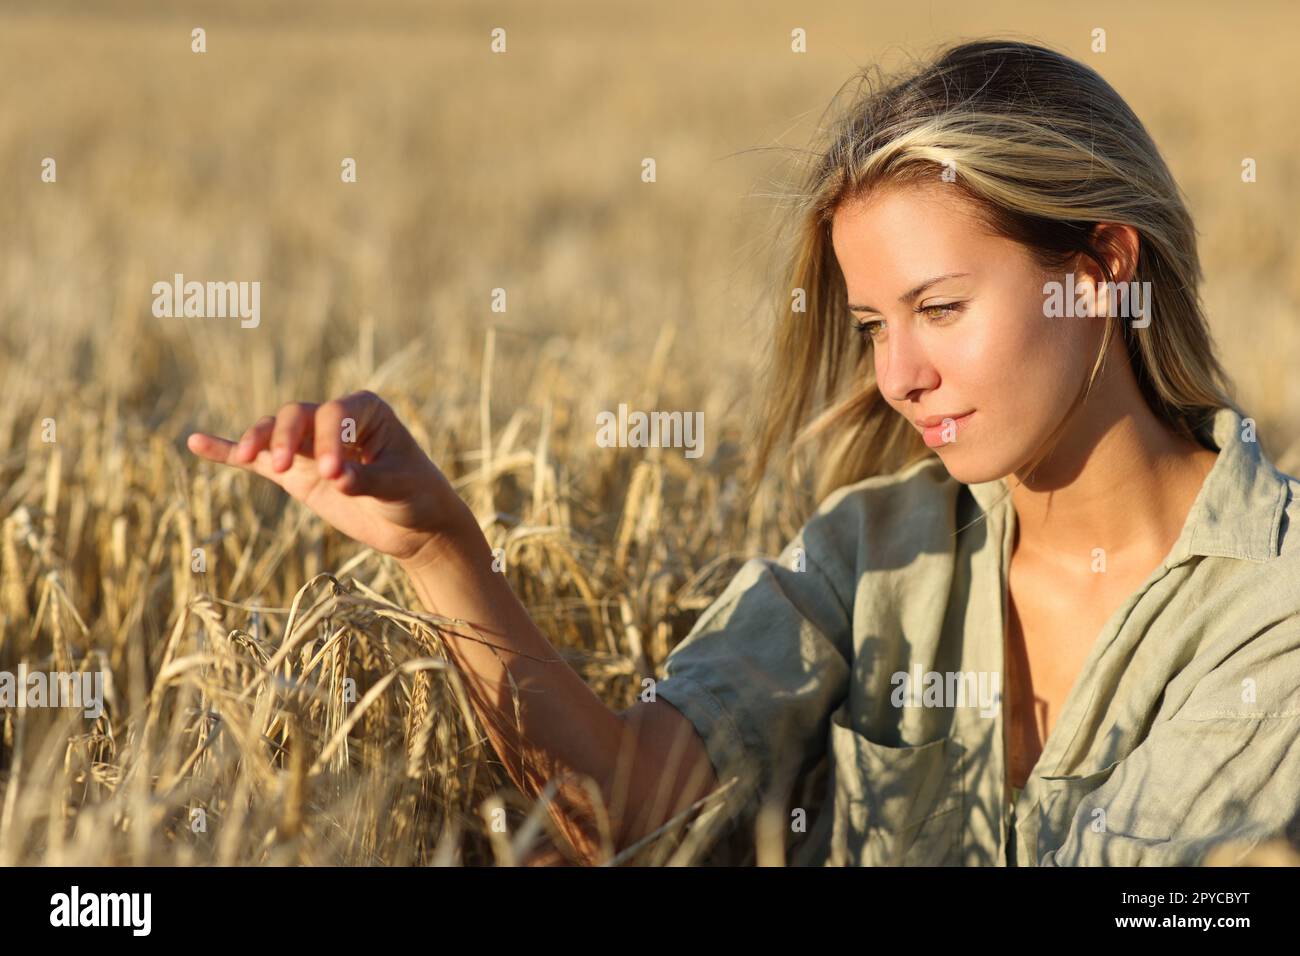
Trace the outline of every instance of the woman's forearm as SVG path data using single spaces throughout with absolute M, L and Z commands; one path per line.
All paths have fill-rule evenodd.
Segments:
M 290 402 L 251 425 L 238 442 L 198 431 L 186 443 L 196 455 L 257 474 L 271 481 L 342 533 L 398 560 L 411 579 L 421 602 L 431 613 L 466 622 L 460 633 L 443 628 L 447 649 L 465 680 L 472 705 L 514 782 L 525 795 L 537 798 L 551 780 L 559 790 L 549 808 L 564 836 L 584 861 L 601 860 L 606 836 L 616 850 L 652 830 L 714 785 L 707 752 L 690 722 L 667 703 L 640 704 L 619 715 L 606 706 L 543 637 L 509 587 L 503 574 L 493 571 L 493 555 L 469 508 L 386 402 L 373 392 L 361 391 L 325 402 Z
M 548 642 L 510 588 L 504 574 L 493 570 L 493 552 L 469 514 L 460 534 L 443 535 L 410 560 L 401 562 L 425 608 L 431 613 L 468 622 L 472 627 L 444 633 L 446 646 L 465 679 L 473 707 L 516 786 L 529 797 L 537 797 L 550 779 L 558 785 L 551 816 L 584 862 L 598 862 L 602 856 L 601 827 L 592 795 L 579 781 L 584 775 L 597 785 L 608 817 L 614 850 L 649 832 L 713 786 L 712 772 L 699 739 L 682 716 L 663 703 L 635 708 L 637 719 L 629 720 L 603 703 Z M 513 677 L 519 700 L 518 725 L 507 668 Z M 670 765 L 696 769 L 694 782 Z

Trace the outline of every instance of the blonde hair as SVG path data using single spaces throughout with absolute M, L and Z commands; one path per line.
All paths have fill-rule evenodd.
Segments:
M 1140 329 L 1123 320 L 1106 321 L 1101 351 L 1078 401 L 1091 389 L 1113 334 L 1122 334 L 1139 387 L 1154 412 L 1176 432 L 1194 439 L 1207 433 L 1214 410 L 1231 404 L 1231 383 L 1216 358 L 1198 292 L 1201 276 L 1194 227 L 1177 185 L 1147 131 L 1118 93 L 1092 69 L 1051 49 L 1018 41 L 990 40 L 953 45 L 929 62 L 893 78 L 862 70 L 851 102 L 827 128 L 827 141 L 795 175 L 803 180 L 786 194 L 793 209 L 783 217 L 790 233 L 777 241 L 784 264 L 776 273 L 777 325 L 766 370 L 765 402 L 749 486 L 751 496 L 778 445 L 817 447 L 815 494 L 819 500 L 836 488 L 874 475 L 891 473 L 931 453 L 912 427 L 887 404 L 875 384 L 871 343 L 850 330 L 845 284 L 829 238 L 836 207 L 880 185 L 942 180 L 972 202 L 982 220 L 995 234 L 1021 242 L 1044 267 L 1055 267 L 1081 254 L 1093 260 L 1111 283 L 1108 251 L 1092 231 L 1098 223 L 1130 224 L 1140 236 L 1134 281 L 1152 283 L 1150 325 Z

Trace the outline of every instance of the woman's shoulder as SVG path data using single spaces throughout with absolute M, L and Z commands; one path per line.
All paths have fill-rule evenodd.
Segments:
M 953 478 L 937 456 L 930 455 L 891 473 L 873 476 L 841 486 L 828 494 L 819 504 L 812 520 L 832 515 L 839 518 L 858 513 L 877 519 L 886 519 L 892 516 L 915 517 L 917 509 L 923 513 L 952 504 L 963 485 Z
M 893 473 L 870 477 L 839 487 L 823 499 L 791 545 L 805 548 L 809 555 L 835 555 L 837 564 L 855 574 L 871 569 L 908 567 L 918 553 L 951 552 L 956 544 L 955 535 L 966 516 L 959 514 L 958 503 L 965 485 L 955 480 L 935 455 L 910 464 Z
M 1242 526 L 1253 529 L 1258 543 L 1235 554 L 1221 551 L 1200 557 L 1184 581 L 1196 594 L 1184 626 L 1201 635 L 1196 658 L 1209 663 L 1208 670 L 1192 669 L 1198 676 L 1194 690 L 1178 714 L 1184 719 L 1300 717 L 1300 479 L 1272 468 L 1269 477 L 1284 486 L 1271 512 L 1263 502 L 1254 504 L 1254 512 L 1233 515 Z

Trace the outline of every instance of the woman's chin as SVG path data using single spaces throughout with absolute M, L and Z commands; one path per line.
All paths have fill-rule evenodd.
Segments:
M 1008 466 L 1003 462 L 975 454 L 969 449 L 958 449 L 954 446 L 946 446 L 940 449 L 936 449 L 936 453 L 952 477 L 963 484 L 978 484 L 1004 478 L 1013 472 L 1014 468 Z

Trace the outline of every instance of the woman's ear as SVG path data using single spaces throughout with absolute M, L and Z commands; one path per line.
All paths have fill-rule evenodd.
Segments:
M 1136 273 L 1140 248 L 1140 236 L 1136 229 L 1130 225 L 1114 223 L 1098 223 L 1093 230 L 1093 238 L 1095 246 L 1108 265 L 1116 283 L 1126 283 L 1132 280 Z M 1097 281 L 1103 281 L 1105 276 L 1098 276 Z
M 1114 283 L 1119 286 L 1132 281 L 1136 273 L 1140 248 L 1140 235 L 1133 226 L 1115 223 L 1099 223 L 1093 228 L 1092 236 L 1094 247 L 1109 269 Z M 1101 283 L 1108 281 L 1106 274 L 1090 256 L 1080 254 L 1078 258 L 1079 269 L 1076 284 L 1081 287 L 1088 287 L 1094 315 L 1109 315 L 1110 296 L 1101 294 Z

